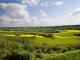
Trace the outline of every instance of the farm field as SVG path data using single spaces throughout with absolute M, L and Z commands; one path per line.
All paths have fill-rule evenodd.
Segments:
M 73 35 L 75 32 L 80 32 L 80 31 L 76 31 L 76 30 L 74 30 L 75 32 L 73 32 L 73 30 L 64 31 L 59 33 L 53 33 L 53 35 L 55 39 L 52 38 L 47 38 L 42 36 L 39 36 L 39 35 L 26 34 L 24 35 L 24 34 L 21 34 L 22 35 L 16 36 L 15 34 L 9 34 L 9 33 L 0 34 L 1 37 L 12 37 L 12 38 L 15 38 L 16 37 L 16 38 L 24 38 L 25 37 L 26 38 L 26 37 L 36 37 L 35 41 L 33 42 L 37 44 L 43 44 L 43 43 L 48 43 L 50 45 L 54 46 L 54 45 L 57 45 L 57 44 L 75 44 L 75 43 L 80 43 L 80 37 L 76 36 Z M 70 32 L 69 31 L 70 31 Z M 77 40 L 77 41 L 76 41 Z
M 44 32 L 37 32 L 39 31 L 35 32 L 31 32 L 27 31 L 29 32 L 21 31 L 11 31 L 13 32 L 9 31 L 0 31 L 0 59 L 5 60 L 14 60 L 14 59 L 16 60 L 18 57 L 18 60 L 65 60 L 63 59 L 68 60 L 80 60 L 80 36 L 75 35 L 76 33 L 80 33 L 80 30 L 58 30 L 61 31 L 56 33 L 52 32 L 48 33 Z

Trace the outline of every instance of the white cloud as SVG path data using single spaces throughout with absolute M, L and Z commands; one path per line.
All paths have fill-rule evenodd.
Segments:
M 44 2 L 39 4 L 42 6 L 44 6 L 48 7 L 49 6 L 49 2 Z
M 65 3 L 62 1 L 55 1 L 57 2 L 53 2 L 52 4 L 58 6 L 59 5 L 63 5 Z
M 68 14 L 72 16 L 79 14 L 80 14 L 80 8 L 77 8 L 75 9 Z
M 70 12 L 69 15 L 69 16 L 71 20 L 71 24 L 80 24 L 80 8 L 76 8 Z M 69 22 L 70 22 L 70 21 L 69 20 Z
M 27 4 L 31 6 L 36 5 L 41 1 L 39 0 L 21 0 L 23 1 L 20 0 L 22 4 Z
M 52 20 L 48 18 L 48 14 L 43 10 L 41 10 L 39 11 L 39 15 L 35 17 L 31 17 L 29 14 L 28 9 L 27 11 L 27 6 L 18 4 L 6 3 L 1 3 L 0 6 L 0 8 L 5 10 L 8 12 L 4 14 L 5 15 L 0 16 L 0 26 L 15 26 L 13 27 L 21 26 L 19 27 L 24 26 L 47 26 L 52 25 L 53 20 Z
M 1 16 L 0 17 L 1 24 L 7 26 L 5 25 L 11 26 L 9 25 L 17 26 L 21 25 L 20 26 L 22 25 L 27 25 L 29 23 L 29 14 L 27 8 L 26 10 L 27 6 L 18 4 L 6 3 L 1 3 L 0 6 L 0 8 L 6 10 L 8 12 Z M 26 23 L 27 23 L 27 24 L 26 24 Z
M 26 17 L 24 16 L 28 17 L 28 11 L 26 9 L 27 6 L 18 4 L 4 3 L 1 3 L 0 6 L 0 8 L 7 10 L 7 14 L 4 15 L 8 15 L 12 17 Z
M 50 26 L 54 25 L 55 21 L 54 23 L 54 20 L 50 19 L 46 11 L 44 10 L 40 10 L 39 14 L 37 14 L 39 15 L 34 18 L 36 25 L 43 26 Z
M 46 12 L 44 10 L 40 10 L 40 16 L 43 17 L 47 17 L 48 16 Z
M 33 20 L 31 21 L 35 23 L 32 23 L 34 27 L 35 26 L 53 26 L 55 23 L 53 20 L 47 17 L 45 18 L 38 16 L 30 18 Z

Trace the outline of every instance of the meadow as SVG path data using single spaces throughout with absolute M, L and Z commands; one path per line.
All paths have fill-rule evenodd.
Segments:
M 14 30 L 8 29 L 10 30 L 5 30 L 1 28 L 0 31 L 0 60 L 80 60 L 80 30 L 78 29 L 63 29 L 53 30 L 55 29 L 51 30 L 47 30 L 49 29 L 51 28 L 46 29 L 46 28 L 41 29 L 43 28 L 36 29 L 28 28 L 27 31 L 20 30 L 16 31 L 18 30 Z M 31 30 L 28 30 L 29 29 Z

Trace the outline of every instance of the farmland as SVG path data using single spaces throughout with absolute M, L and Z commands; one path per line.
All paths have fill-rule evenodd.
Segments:
M 21 28 L 22 29 L 18 28 L 0 28 L 0 60 L 65 60 L 63 59 L 68 60 L 80 60 L 80 35 L 79 37 L 80 31 L 78 26 L 78 30 L 76 26 L 75 28 L 77 29 L 72 29 L 72 27 L 71 25 L 71 29 L 69 28 L 64 27 L 65 28 L 67 29 L 62 29 L 64 28 L 62 27 L 54 28 L 44 27 L 40 28 L 42 27 L 38 28 L 39 27 L 33 28 L 26 28 L 28 29 L 24 28 L 23 29 Z

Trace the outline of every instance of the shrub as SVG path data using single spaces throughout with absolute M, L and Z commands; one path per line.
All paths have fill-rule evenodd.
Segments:
M 20 34 L 15 34 L 16 36 L 20 36 Z
M 62 53 L 67 52 L 73 50 L 73 48 L 71 47 L 67 47 L 63 49 L 62 52 Z
M 29 53 L 25 54 L 13 53 L 12 54 L 5 57 L 4 60 L 31 60 L 30 54 Z
M 36 54 L 36 58 L 41 58 L 42 60 L 43 56 L 42 53 L 36 53 L 35 56 Z
M 62 51 L 62 49 L 60 48 L 61 47 L 55 46 L 51 48 L 53 52 L 54 51 L 58 52 L 58 53 Z
M 54 38 L 52 33 L 45 33 L 41 34 L 38 35 L 49 38 Z
M 77 36 L 80 36 L 80 33 L 76 33 L 73 35 Z

